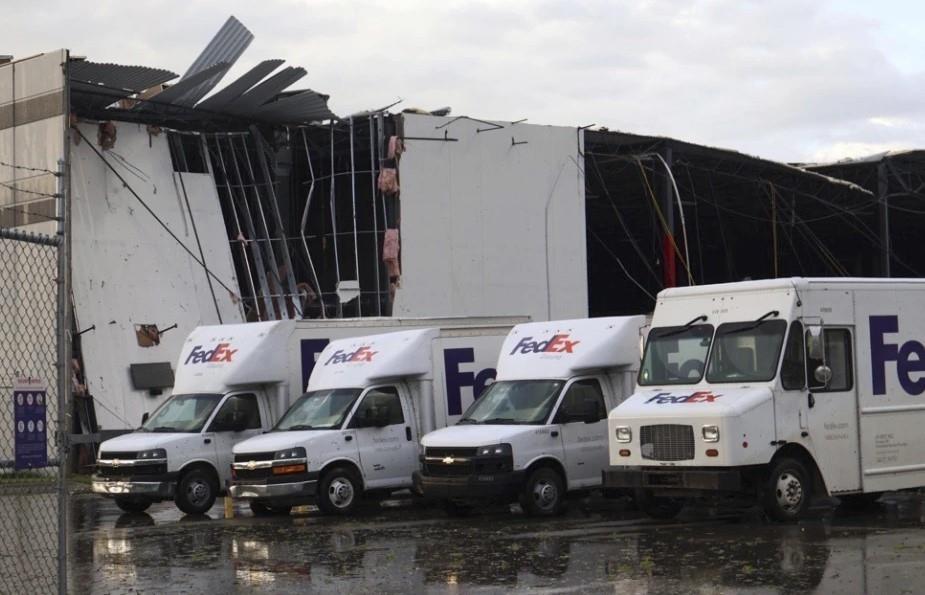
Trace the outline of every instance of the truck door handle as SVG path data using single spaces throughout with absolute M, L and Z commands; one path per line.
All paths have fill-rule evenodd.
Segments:
M 211 439 L 209 438 L 205 438 L 204 441 L 205 444 L 211 444 Z
M 808 406 L 809 408 L 813 408 L 815 404 L 815 399 L 813 394 L 812 393 L 808 393 Z
M 348 441 L 352 441 L 353 437 L 352 435 L 346 435 L 345 437 L 345 441 L 350 442 Z
M 559 436 L 559 432 L 555 430 L 553 431 L 551 431 L 551 437 L 555 438 Z
M 406 426 L 405 431 L 407 441 L 411 441 L 412 439 L 412 434 L 410 426 Z

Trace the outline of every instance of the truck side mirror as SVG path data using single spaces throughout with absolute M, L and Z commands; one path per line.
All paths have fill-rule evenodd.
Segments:
M 811 359 L 824 361 L 824 352 L 823 329 L 822 325 L 812 325 L 807 327 L 807 343 L 806 347 L 808 357 Z
M 828 366 L 824 364 L 822 364 L 815 369 L 813 375 L 815 380 L 820 383 L 823 387 L 827 386 L 831 380 L 833 375 L 832 369 Z
M 151 415 L 147 412 L 144 412 L 141 419 L 141 425 L 144 425 L 148 420 L 150 416 Z

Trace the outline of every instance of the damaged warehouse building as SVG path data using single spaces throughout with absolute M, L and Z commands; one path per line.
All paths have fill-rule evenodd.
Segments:
M 307 71 L 279 60 L 265 60 L 231 82 L 219 83 L 252 41 L 252 34 L 232 16 L 183 76 L 160 68 L 94 62 L 59 51 L 0 65 L 0 227 L 53 234 L 59 210 L 54 199 L 59 159 L 69 184 L 64 206 L 70 222 L 75 393 L 84 407 L 75 415 L 75 430 L 93 435 L 130 429 L 170 393 L 174 361 L 187 334 L 197 325 L 295 318 L 527 315 L 536 320 L 649 312 L 663 287 L 794 275 L 917 276 L 923 268 L 908 216 L 888 218 L 893 209 L 914 209 L 897 192 L 916 197 L 921 185 L 921 161 L 887 167 L 891 200 L 884 208 L 877 164 L 860 163 L 799 167 L 672 139 L 585 128 L 496 121 L 418 110 L 377 109 L 347 116 L 334 115 L 324 94 L 300 85 Z M 140 385 L 130 371 L 137 365 L 161 366 L 160 386 Z

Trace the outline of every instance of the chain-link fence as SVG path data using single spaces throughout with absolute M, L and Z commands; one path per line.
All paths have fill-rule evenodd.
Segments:
M 66 582 L 64 571 L 66 522 L 65 449 L 60 436 L 67 433 L 60 423 L 66 413 L 65 396 L 60 389 L 59 376 L 67 368 L 63 365 L 66 352 L 60 339 L 64 338 L 66 317 L 60 301 L 59 270 L 59 238 L 0 229 L 0 564 L 0 593 L 50 593 L 64 591 Z

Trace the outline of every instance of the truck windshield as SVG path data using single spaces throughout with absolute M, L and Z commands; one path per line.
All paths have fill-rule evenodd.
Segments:
M 774 378 L 787 325 L 784 320 L 764 320 L 759 323 L 751 322 L 722 323 L 717 329 L 707 374 L 707 381 L 716 383 L 733 382 L 749 382 L 768 381 Z
M 649 333 L 639 377 L 639 385 L 689 384 L 699 382 L 703 375 L 713 332 L 713 326 L 708 324 L 653 328 Z
M 193 433 L 200 432 L 213 411 L 221 400 L 223 395 L 219 394 L 179 394 L 171 397 L 156 410 L 142 426 L 141 430 L 155 432 L 186 432 Z
M 307 392 L 298 399 L 280 420 L 274 430 L 279 431 L 290 431 L 324 429 L 338 429 L 342 424 L 353 403 L 361 393 L 361 389 L 330 389 Z
M 560 380 L 521 380 L 519 381 L 498 381 L 490 385 L 478 400 L 472 404 L 458 423 L 463 424 L 542 424 L 546 421 L 564 383 Z

